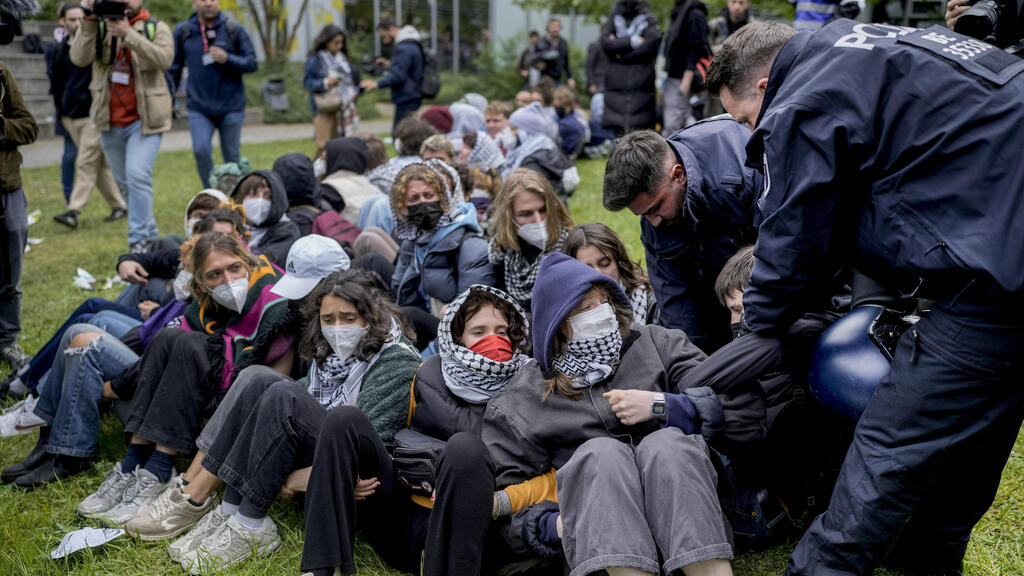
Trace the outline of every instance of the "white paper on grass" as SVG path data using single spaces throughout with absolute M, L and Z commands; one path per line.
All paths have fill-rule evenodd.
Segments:
M 76 276 L 82 278 L 90 283 L 95 283 L 96 279 L 86 270 L 80 267 L 77 268 Z
M 57 559 L 63 558 L 77 551 L 87 548 L 95 548 L 103 545 L 112 540 L 126 533 L 123 529 L 104 528 L 102 529 L 88 527 L 79 530 L 73 531 L 65 535 L 56 549 L 50 553 L 50 559 Z
M 27 217 L 28 225 L 32 225 L 37 222 L 40 218 L 42 214 L 41 210 L 37 209 L 30 213 L 29 213 Z

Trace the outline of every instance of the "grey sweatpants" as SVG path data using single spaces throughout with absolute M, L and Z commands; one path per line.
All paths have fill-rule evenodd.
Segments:
M 612 567 L 629 567 L 656 574 L 666 574 L 699 561 L 732 558 L 731 530 L 721 510 L 716 491 L 717 475 L 709 458 L 706 445 L 701 435 L 686 435 L 677 428 L 666 428 L 646 436 L 636 448 L 613 438 L 595 438 L 580 446 L 569 461 L 556 474 L 559 505 L 563 523 L 563 549 L 573 576 L 582 576 Z
M 250 404 L 245 412 L 251 412 L 264 392 L 274 383 L 284 380 L 290 381 L 290 378 L 269 367 L 261 365 L 254 365 L 244 369 L 239 373 L 234 382 L 201 432 L 196 442 L 197 447 L 205 453 L 209 451 L 221 430 L 227 416 L 240 401 Z M 243 394 L 243 391 L 256 386 L 262 392 L 258 394 Z

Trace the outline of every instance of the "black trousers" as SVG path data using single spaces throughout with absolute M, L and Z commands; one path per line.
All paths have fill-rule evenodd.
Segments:
M 207 352 L 208 335 L 171 328 L 165 328 L 156 335 L 140 359 L 138 383 L 125 426 L 125 431 L 182 453 L 191 453 L 210 403 L 219 393 L 218 386 L 207 384 L 207 374 L 211 367 Z
M 306 570 L 339 567 L 347 575 L 355 572 L 354 539 L 357 528 L 384 559 L 397 570 L 419 574 L 422 554 L 424 576 L 473 576 L 483 573 L 487 544 L 495 541 L 496 531 L 490 529 L 490 514 L 494 491 L 493 475 L 482 440 L 472 434 L 460 433 L 451 438 L 438 463 L 437 484 L 433 511 L 413 503 L 408 492 L 395 480 L 390 456 L 366 417 L 357 409 L 341 408 L 329 414 L 321 432 L 306 499 L 306 535 L 301 569 Z M 381 483 L 372 496 L 358 503 L 353 499 L 356 480 L 376 477 Z
M 237 491 L 248 502 L 264 513 L 269 509 L 291 471 L 312 465 L 316 444 L 328 411 L 302 387 L 289 380 L 282 380 L 265 389 L 258 385 L 247 386 L 224 419 L 220 431 L 206 453 L 202 466 Z
M 860 419 L 827 511 L 816 519 L 794 551 L 787 567 L 787 575 L 870 574 L 876 565 L 885 564 L 910 574 L 958 575 L 972 529 L 993 501 L 1002 471 L 1024 420 L 1024 385 L 1020 382 L 1024 364 L 1024 315 L 1020 307 L 1020 295 L 974 293 L 936 307 L 900 339 L 889 375 L 883 380 Z

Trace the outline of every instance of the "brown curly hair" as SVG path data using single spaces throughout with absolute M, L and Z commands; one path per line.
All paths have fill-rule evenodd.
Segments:
M 405 218 L 406 203 L 409 183 L 415 180 L 423 182 L 437 193 L 441 203 L 442 210 L 447 213 L 450 209 L 446 193 L 446 186 L 437 173 L 425 164 L 416 163 L 405 167 L 399 172 L 391 189 L 390 200 L 393 213 L 396 218 Z

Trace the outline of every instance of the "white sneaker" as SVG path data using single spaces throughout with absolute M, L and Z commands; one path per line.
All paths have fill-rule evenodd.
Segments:
M 172 481 L 171 487 L 165 490 L 149 505 L 141 509 L 137 515 L 125 524 L 125 530 L 130 535 L 139 537 L 143 541 L 159 541 L 173 538 L 188 530 L 213 508 L 217 506 L 217 494 L 211 494 L 199 507 L 189 503 L 188 498 L 184 491 L 183 475 L 178 475 Z
M 221 508 L 219 504 L 203 516 L 191 530 L 168 546 L 168 554 L 173 561 L 180 562 L 185 554 L 194 550 L 209 536 L 226 522 L 228 518 L 221 512 Z
M 138 512 L 150 504 L 165 490 L 171 487 L 173 482 L 173 477 L 165 483 L 160 481 L 155 475 L 143 468 L 137 468 L 135 474 L 135 482 L 128 485 L 124 493 L 122 501 L 109 510 L 96 516 L 100 521 L 116 526 L 123 526 L 138 514 Z
M 98 518 L 104 513 L 120 503 L 128 486 L 135 483 L 135 474 L 121 472 L 121 462 L 113 466 L 98 489 L 81 502 L 77 508 L 77 513 L 84 518 Z
M 35 396 L 28 396 L 4 410 L 0 418 L 0 436 L 9 437 L 29 432 L 44 425 L 44 421 L 33 413 L 39 398 Z
M 197 548 L 183 555 L 180 561 L 182 569 L 194 575 L 220 571 L 254 557 L 261 558 L 270 554 L 280 547 L 281 541 L 274 523 L 269 517 L 265 517 L 259 530 L 252 531 L 241 526 L 235 516 L 231 516 L 221 527 L 201 542 Z

